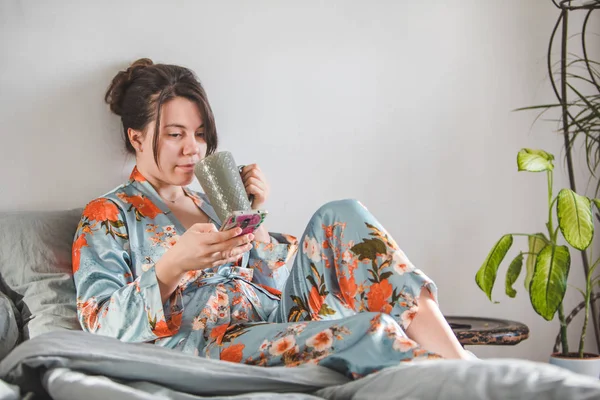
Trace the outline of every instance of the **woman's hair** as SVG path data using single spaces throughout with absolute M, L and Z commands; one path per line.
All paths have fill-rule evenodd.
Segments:
M 213 114 L 203 87 L 191 70 L 180 66 L 163 64 L 154 64 L 149 58 L 143 58 L 134 62 L 124 71 L 120 71 L 113 79 L 105 95 L 105 100 L 110 106 L 111 111 L 120 116 L 122 121 L 125 144 L 128 152 L 135 154 L 135 150 L 130 141 L 127 133 L 129 128 L 136 130 L 144 131 L 152 120 L 156 119 L 155 132 L 153 140 L 153 152 L 155 161 L 158 166 L 158 141 L 160 130 L 161 108 L 163 104 L 176 97 L 184 97 L 197 105 L 200 111 L 205 131 L 205 139 L 207 143 L 207 155 L 212 154 L 216 149 L 218 140 Z

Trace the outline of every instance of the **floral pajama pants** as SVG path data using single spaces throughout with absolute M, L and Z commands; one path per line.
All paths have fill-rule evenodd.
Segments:
M 405 331 L 418 309 L 417 299 L 424 287 L 436 298 L 436 288 L 433 282 L 413 266 L 391 237 L 375 218 L 361 203 L 351 200 L 342 200 L 325 204 L 312 217 L 300 241 L 300 248 L 280 300 L 271 311 L 268 322 L 253 322 L 231 326 L 218 345 L 220 359 L 262 366 L 295 366 L 308 363 L 316 364 L 333 369 L 351 378 L 358 378 L 387 367 L 418 358 L 438 358 L 439 356 L 424 349 L 407 337 Z

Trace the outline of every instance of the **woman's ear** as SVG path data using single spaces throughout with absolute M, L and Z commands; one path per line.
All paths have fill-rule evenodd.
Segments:
M 142 146 L 143 140 L 144 137 L 143 132 L 129 128 L 128 128 L 127 132 L 129 140 L 133 147 L 135 148 L 136 152 L 142 152 L 143 150 Z

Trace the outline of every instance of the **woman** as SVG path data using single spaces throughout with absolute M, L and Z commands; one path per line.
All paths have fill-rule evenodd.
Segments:
M 357 201 L 344 200 L 326 204 L 313 215 L 299 243 L 292 235 L 268 233 L 263 225 L 253 234 L 239 236 L 239 228 L 219 233 L 220 222 L 204 195 L 185 188 L 192 182 L 194 164 L 217 149 L 217 137 L 213 115 L 203 88 L 190 70 L 174 65 L 155 64 L 143 58 L 115 76 L 104 98 L 113 112 L 121 117 L 126 147 L 137 159 L 129 181 L 90 203 L 85 207 L 73 244 L 73 263 L 79 320 L 84 330 L 132 342 L 148 342 L 206 357 L 264 366 L 318 364 L 356 378 L 400 362 L 423 358 L 468 358 L 437 307 L 435 284 L 413 266 L 379 222 Z M 242 177 L 248 193 L 254 195 L 253 208 L 260 209 L 268 199 L 269 185 L 257 164 L 244 167 Z M 290 270 L 286 264 L 299 246 L 301 250 Z

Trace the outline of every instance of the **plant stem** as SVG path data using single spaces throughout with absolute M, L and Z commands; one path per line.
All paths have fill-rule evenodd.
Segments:
M 567 333 L 567 324 L 565 318 L 563 306 L 562 301 L 559 307 L 558 311 L 560 323 L 561 340 L 562 354 L 566 356 L 567 356 L 569 352 Z
M 590 268 L 587 276 L 586 277 L 585 307 L 584 316 L 584 322 L 580 338 L 579 349 L 579 357 L 583 359 L 584 345 L 586 335 L 589 317 L 589 310 L 591 303 L 591 299 L 593 292 L 594 279 L 592 279 L 593 272 L 600 263 L 600 258 L 598 258 Z M 590 252 L 590 258 L 593 259 L 591 250 Z
M 587 328 L 588 324 L 589 316 L 590 301 L 592 293 L 591 277 L 591 272 L 586 278 L 586 282 L 585 303 L 584 318 L 584 322 L 581 333 L 579 345 L 579 358 L 583 358 L 584 348 L 584 344 L 586 336 Z
M 551 243 L 555 244 L 552 209 L 554 204 L 552 195 L 553 191 L 553 173 L 550 169 L 547 173 L 547 177 L 548 199 L 548 221 L 546 225 L 548 230 L 549 238 Z
M 570 139 L 569 124 L 569 118 L 573 119 L 568 110 L 569 105 L 567 98 L 567 71 L 568 67 L 567 63 L 568 23 L 569 9 L 575 9 L 570 6 L 570 2 L 561 2 L 561 11 L 562 27 L 560 73 L 561 77 L 561 91 L 559 98 L 562 110 L 562 132 L 565 145 L 565 150 L 570 186 L 571 190 L 576 192 L 576 183 L 572 158 L 572 147 L 573 143 Z M 596 305 L 592 303 L 593 324 L 596 341 L 597 351 L 600 351 L 600 322 Z M 586 281 L 590 275 L 589 261 L 585 251 L 581 251 L 582 262 Z M 591 8 L 597 8 L 599 4 L 594 4 Z

